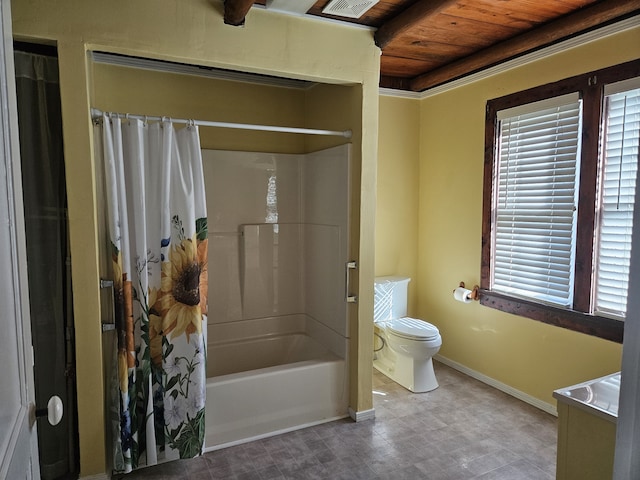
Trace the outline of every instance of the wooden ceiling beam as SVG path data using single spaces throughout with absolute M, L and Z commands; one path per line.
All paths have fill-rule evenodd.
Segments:
M 423 24 L 427 21 L 429 17 L 437 14 L 448 7 L 456 3 L 457 0 L 420 0 L 396 16 L 384 23 L 376 32 L 374 36 L 375 42 L 379 48 L 384 49 L 393 39 L 406 32 L 410 29 L 419 24 Z
M 254 3 L 254 0 L 224 0 L 224 23 L 229 25 L 236 26 L 244 25 L 246 15 L 251 7 Z
M 516 57 L 550 45 L 559 41 L 629 15 L 640 12 L 640 2 L 636 0 L 604 0 L 508 40 L 432 71 L 416 77 L 410 81 L 411 90 L 417 92 L 425 90 Z
M 398 90 L 410 91 L 410 79 L 408 78 L 397 77 L 381 75 L 380 78 L 379 87 L 384 88 L 388 88 Z

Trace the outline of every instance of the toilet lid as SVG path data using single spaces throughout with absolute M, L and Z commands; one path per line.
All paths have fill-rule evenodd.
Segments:
M 403 337 L 424 340 L 429 340 L 439 336 L 439 332 L 438 328 L 431 324 L 422 320 L 408 317 L 402 317 L 404 318 L 394 319 L 387 322 L 387 329 L 393 333 Z

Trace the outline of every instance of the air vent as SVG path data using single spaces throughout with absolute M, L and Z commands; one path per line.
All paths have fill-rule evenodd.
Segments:
M 338 16 L 353 18 L 359 18 L 368 10 L 376 4 L 380 0 L 331 0 L 322 11 L 323 13 Z

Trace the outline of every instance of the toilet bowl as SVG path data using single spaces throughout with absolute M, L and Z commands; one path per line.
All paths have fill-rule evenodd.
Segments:
M 439 351 L 442 341 L 439 331 L 435 326 L 423 320 L 407 317 L 407 297 L 409 277 L 377 277 L 375 281 L 374 308 L 375 333 L 378 338 L 374 350 L 374 368 L 412 392 L 419 393 L 431 391 L 439 386 L 433 368 L 432 357 Z

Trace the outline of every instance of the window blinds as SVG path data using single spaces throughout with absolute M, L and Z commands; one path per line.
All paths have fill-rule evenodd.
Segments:
M 577 183 L 579 164 L 581 104 L 577 94 L 571 94 L 498 112 L 499 128 L 499 160 L 496 173 L 496 188 L 494 200 L 492 288 L 497 291 L 530 298 L 567 307 L 572 301 L 573 287 L 574 244 L 576 225 Z
M 624 317 L 626 312 L 635 191 L 640 131 L 640 88 L 615 93 L 616 85 L 608 87 L 605 91 L 606 116 L 602 146 L 602 154 L 604 165 L 600 196 L 598 241 L 596 255 L 596 268 L 595 311 L 600 314 Z

